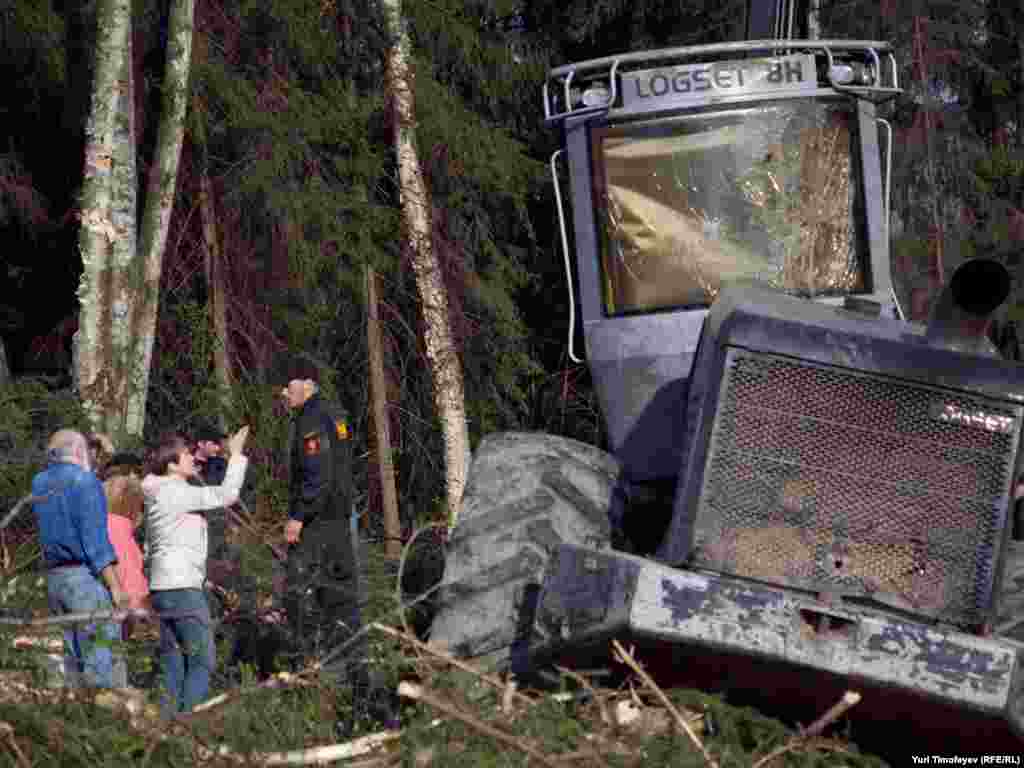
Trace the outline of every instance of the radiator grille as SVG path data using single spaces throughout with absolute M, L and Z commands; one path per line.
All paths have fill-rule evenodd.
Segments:
M 995 400 L 782 357 L 731 349 L 728 353 L 695 522 L 695 565 L 798 588 L 869 597 L 913 612 L 963 626 L 983 624 L 992 609 L 990 595 L 1018 438 L 1019 409 Z

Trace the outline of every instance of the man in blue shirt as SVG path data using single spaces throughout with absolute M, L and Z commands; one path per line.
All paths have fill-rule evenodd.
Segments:
M 127 599 L 121 590 L 115 567 L 117 558 L 108 534 L 106 499 L 102 484 L 92 471 L 88 443 L 81 433 L 71 430 L 60 430 L 52 436 L 48 445 L 48 467 L 32 479 L 32 494 L 39 499 L 33 504 L 38 526 L 43 558 L 47 572 L 49 611 L 54 615 L 111 611 L 112 607 L 127 607 Z M 80 681 L 88 687 L 110 687 L 114 686 L 112 644 L 120 638 L 119 624 L 111 622 L 72 625 L 64 632 L 65 666 L 70 682 Z

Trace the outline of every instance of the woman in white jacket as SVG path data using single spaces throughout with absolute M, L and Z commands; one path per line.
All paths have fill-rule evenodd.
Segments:
M 165 715 L 188 711 L 208 696 L 211 671 L 216 663 L 209 609 L 204 592 L 207 552 L 207 530 L 206 511 L 228 506 L 238 500 L 248 461 L 242 453 L 249 427 L 243 427 L 227 441 L 230 457 L 225 478 L 220 486 L 196 486 L 188 482 L 198 474 L 189 444 L 179 435 L 173 434 L 163 438 L 153 454 L 149 473 L 141 483 L 146 497 L 146 548 L 152 604 L 160 619 L 159 657 L 166 688 L 164 703 Z

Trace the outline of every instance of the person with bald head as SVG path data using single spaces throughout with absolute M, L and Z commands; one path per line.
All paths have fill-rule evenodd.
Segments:
M 32 495 L 39 498 L 33 505 L 47 577 L 48 602 L 51 615 L 104 612 L 127 606 L 127 598 L 121 588 L 116 569 L 117 557 L 108 535 L 107 506 L 103 486 L 92 470 L 88 440 L 79 432 L 63 428 L 52 436 L 47 447 L 48 466 L 32 479 Z M 120 638 L 119 625 L 111 620 L 71 625 L 64 632 L 65 667 L 69 684 L 78 682 L 91 687 L 113 687 L 115 682 L 112 644 Z

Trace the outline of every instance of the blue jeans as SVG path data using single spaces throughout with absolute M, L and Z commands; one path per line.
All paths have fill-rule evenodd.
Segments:
M 66 683 L 71 686 L 78 684 L 94 687 L 115 687 L 113 646 L 121 638 L 120 625 L 111 621 L 72 626 L 64 631 Z M 47 575 L 49 612 L 54 615 L 108 611 L 113 609 L 111 596 L 105 585 L 83 565 L 51 569 Z
M 209 609 L 204 591 L 200 589 L 177 589 L 173 590 L 154 590 L 151 594 L 154 609 L 160 616 L 160 634 L 159 655 L 166 690 L 163 699 L 163 709 L 165 716 L 187 711 L 208 697 L 211 672 L 215 663 L 215 650 Z

